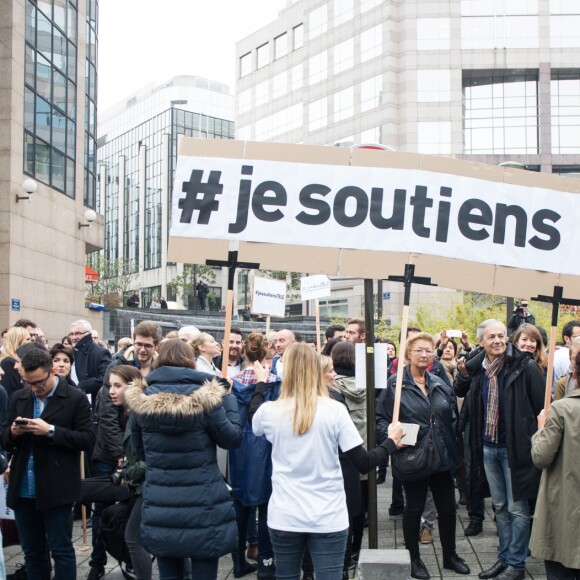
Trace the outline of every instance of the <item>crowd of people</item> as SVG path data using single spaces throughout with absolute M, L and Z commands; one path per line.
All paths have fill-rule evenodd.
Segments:
M 259 579 L 345 580 L 357 563 L 363 540 L 368 499 L 368 472 L 377 470 L 377 484 L 386 481 L 388 463 L 392 462 L 393 482 L 389 518 L 402 520 L 404 543 L 411 556 L 411 577 L 426 580 L 431 576 L 421 557 L 420 545 L 432 542 L 436 523 L 443 552 L 443 567 L 463 576 L 472 573 L 456 547 L 456 490 L 470 517 L 466 536 L 482 534 L 486 496 L 492 498 L 498 537 L 497 562 L 479 574 L 480 579 L 523 580 L 528 552 L 544 560 L 548 579 L 580 579 L 580 548 L 576 538 L 580 404 L 580 320 L 566 323 L 554 361 L 554 401 L 548 413 L 543 409 L 547 368 L 546 337 L 522 303 L 514 313 L 511 337 L 501 320 L 483 320 L 472 342 L 464 331 L 444 329 L 435 336 L 411 326 L 397 358 L 398 343 L 387 341 L 388 381 L 376 386 L 376 449 L 367 449 L 367 391 L 356 387 L 354 346 L 367 338 L 363 318 L 327 327 L 322 354 L 287 327 L 267 335 L 231 328 L 228 345 L 191 325 L 165 335 L 154 321 L 141 321 L 112 354 L 85 319 L 71 322 L 68 334 L 50 347 L 35 323 L 23 318 L 2 334 L 0 412 L 2 422 L 0 467 L 8 484 L 6 502 L 14 514 L 25 563 L 12 578 L 71 580 L 78 576 L 71 529 L 82 486 L 81 475 L 117 477 L 129 486 L 131 501 L 123 534 L 135 579 L 150 580 L 156 565 L 161 580 L 217 578 L 219 558 L 231 554 L 236 579 L 256 571 Z M 88 580 L 103 578 L 108 555 L 101 530 L 110 502 L 94 501 L 91 507 L 92 548 Z M 410 448 L 402 443 L 405 424 L 418 425 L 416 450 L 429 448 L 428 464 L 412 474 L 407 469 Z M 393 421 L 398 371 L 403 374 L 398 420 Z M 0 580 L 5 577 L 4 560 L 0 557 Z

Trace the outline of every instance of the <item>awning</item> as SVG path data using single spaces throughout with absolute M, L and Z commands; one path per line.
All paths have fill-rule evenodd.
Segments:
M 85 282 L 87 283 L 92 282 L 96 282 L 99 280 L 99 276 L 97 272 L 89 266 L 85 264 Z

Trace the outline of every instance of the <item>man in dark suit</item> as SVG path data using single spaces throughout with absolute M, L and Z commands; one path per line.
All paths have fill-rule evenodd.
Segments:
M 28 577 L 37 580 L 50 580 L 51 574 L 47 544 L 54 562 L 55 579 L 74 580 L 77 574 L 75 553 L 72 541 L 72 505 L 80 496 L 80 450 L 89 451 L 94 444 L 95 436 L 92 428 L 90 406 L 84 393 L 55 375 L 50 354 L 42 349 L 35 349 L 22 356 L 21 371 L 25 387 L 14 394 L 11 400 L 6 425 L 1 437 L 2 447 L 13 454 L 6 502 L 13 510 L 24 554 Z

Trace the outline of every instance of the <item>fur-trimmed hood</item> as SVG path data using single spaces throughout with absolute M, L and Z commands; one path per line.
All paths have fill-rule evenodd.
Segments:
M 213 376 L 190 369 L 174 367 L 161 367 L 150 374 L 147 379 L 134 382 L 124 395 L 130 409 L 139 416 L 170 416 L 176 419 L 195 417 L 211 411 L 220 406 L 226 393 L 223 385 Z

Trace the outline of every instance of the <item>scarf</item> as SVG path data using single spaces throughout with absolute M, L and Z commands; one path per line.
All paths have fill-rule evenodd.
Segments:
M 497 377 L 503 366 L 505 359 L 505 353 L 491 361 L 486 355 L 483 365 L 489 384 L 489 389 L 487 401 L 487 412 L 485 428 L 485 434 L 493 443 L 497 443 L 498 437 L 499 411 L 499 387 Z

